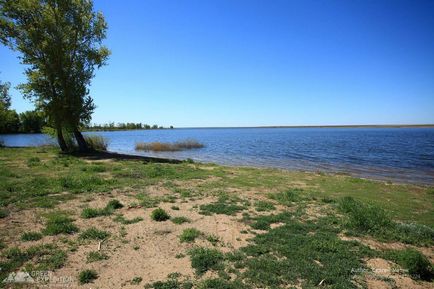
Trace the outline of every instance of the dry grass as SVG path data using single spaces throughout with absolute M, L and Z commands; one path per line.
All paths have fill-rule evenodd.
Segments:
M 95 150 L 107 151 L 108 142 L 104 137 L 96 135 L 86 135 L 85 137 L 84 135 L 85 140 L 89 147 Z
M 148 143 L 140 142 L 142 143 L 137 143 L 135 147 L 136 150 L 151 151 L 159 152 L 164 151 L 178 151 L 182 150 L 191 149 L 203 148 L 205 146 L 204 145 L 195 140 L 182 140 L 184 141 L 179 141 L 174 143 L 152 142 Z

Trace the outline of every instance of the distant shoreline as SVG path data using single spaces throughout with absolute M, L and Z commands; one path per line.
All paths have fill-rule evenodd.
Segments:
M 308 125 L 286 126 L 243 126 L 235 127 L 237 126 L 231 127 L 176 127 L 173 129 L 228 129 L 235 128 L 233 129 L 246 128 L 302 128 L 434 128 L 434 124 L 421 124 L 413 125 L 404 124 L 400 125 Z

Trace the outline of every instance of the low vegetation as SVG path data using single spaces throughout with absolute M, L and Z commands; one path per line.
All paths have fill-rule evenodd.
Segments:
M 431 201 L 434 188 L 411 185 L 400 185 L 318 173 L 287 172 L 278 170 L 226 167 L 196 163 L 154 163 L 147 160 L 96 160 L 88 157 L 59 154 L 51 147 L 21 149 L 0 148 L 0 216 L 3 228 L 0 243 L 0 280 L 4 280 L 11 272 L 49 270 L 60 276 L 68 272 L 93 269 L 77 276 L 78 283 L 95 282 L 94 287 L 104 287 L 106 275 L 119 287 L 123 284 L 162 289 L 209 288 L 239 289 L 258 288 L 346 288 L 373 287 L 366 274 L 371 268 L 370 260 L 382 260 L 392 268 L 402 270 L 390 275 L 368 275 L 383 286 L 402 289 L 401 279 L 411 286 L 421 285 L 428 288 L 434 277 L 430 251 L 434 240 Z M 107 272 L 107 268 L 115 268 L 124 255 L 154 267 L 152 283 L 146 274 L 124 276 L 121 270 L 133 270 L 129 261 L 117 270 Z M 169 266 L 175 266 L 179 272 L 166 273 Z
M 96 150 L 104 151 L 107 150 L 108 144 L 108 143 L 107 139 L 101 136 L 97 135 L 85 135 L 84 137 L 86 141 L 86 142 L 91 149 Z
M 153 210 L 151 214 L 152 221 L 153 220 L 159 222 L 165 221 L 170 219 L 170 215 L 164 210 L 160 208 L 156 208 L 158 209 Z
M 183 140 L 185 141 L 181 141 L 173 143 L 154 142 L 146 143 L 136 143 L 135 149 L 137 150 L 148 151 L 160 152 L 167 151 L 177 151 L 191 149 L 195 149 L 202 148 L 205 146 L 204 145 L 195 140 Z

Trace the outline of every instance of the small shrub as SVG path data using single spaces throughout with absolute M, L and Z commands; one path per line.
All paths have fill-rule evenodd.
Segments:
M 170 220 L 175 224 L 179 224 L 177 225 L 182 224 L 187 222 L 191 222 L 189 221 L 191 220 L 185 217 L 181 216 L 179 217 L 175 217 Z
M 82 284 L 90 283 L 94 281 L 94 280 L 98 278 L 98 275 L 96 271 L 94 270 L 84 270 L 79 273 L 79 283 Z
M 119 201 L 115 199 L 111 200 L 110 200 L 106 207 L 106 209 L 110 209 L 114 210 L 119 209 L 123 207 L 123 204 Z
M 399 251 L 390 251 L 386 253 L 386 256 L 393 260 L 404 268 L 407 269 L 412 278 L 416 279 L 420 279 L 430 281 L 433 279 L 434 273 L 433 267 L 428 259 L 418 251 L 414 249 L 406 249 Z
M 130 281 L 131 285 L 139 285 L 142 281 L 143 280 L 142 277 L 135 277 Z
M 26 232 L 21 235 L 21 240 L 24 241 L 34 241 L 39 240 L 44 236 L 40 233 L 38 232 Z
M 177 206 L 171 206 L 171 209 L 174 210 L 179 210 L 181 209 Z
M 96 135 L 88 135 L 84 136 L 86 142 L 91 149 L 96 150 L 106 151 L 108 146 L 108 141 L 104 137 Z
M 214 246 L 218 245 L 217 244 L 220 240 L 218 236 L 214 235 L 209 235 L 205 238 Z
M 194 240 L 202 234 L 200 231 L 194 228 L 186 228 L 188 229 L 184 229 L 182 233 L 179 238 L 180 238 L 181 243 L 184 242 L 194 242 Z
M 92 227 L 82 232 L 79 237 L 81 239 L 88 239 L 99 240 L 103 240 L 110 236 L 110 235 L 108 232 L 96 229 L 97 228 Z
M 110 258 L 105 254 L 98 251 L 93 251 L 88 253 L 86 261 L 89 263 L 99 261 L 106 260 Z
M 189 253 L 192 267 L 196 270 L 196 274 L 201 275 L 210 270 L 215 270 L 223 268 L 222 267 L 223 255 L 219 250 L 213 249 L 198 247 L 199 248 L 193 248 Z
M 156 208 L 158 209 L 153 210 L 151 214 L 151 218 L 155 221 L 162 222 L 160 221 L 165 221 L 169 219 L 170 219 L 170 215 L 164 210 L 160 208 Z
M 73 224 L 73 219 L 62 213 L 54 213 L 47 216 L 46 228 L 42 231 L 46 235 L 71 234 L 78 232 L 78 227 Z

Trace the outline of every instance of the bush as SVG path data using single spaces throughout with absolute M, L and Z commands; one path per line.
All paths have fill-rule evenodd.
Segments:
M 192 249 L 189 253 L 192 267 L 196 270 L 196 274 L 201 275 L 211 269 L 216 270 L 222 268 L 223 254 L 219 251 L 215 249 L 212 249 L 199 247 Z
M 110 200 L 106 207 L 108 209 L 112 209 L 114 210 L 119 209 L 123 207 L 123 204 L 119 201 L 115 199 L 111 200 Z
M 96 271 L 94 270 L 84 270 L 79 273 L 79 282 L 80 284 L 84 284 L 89 283 L 98 278 L 98 275 Z
M 169 219 L 170 219 L 170 215 L 164 210 L 160 208 L 156 208 L 158 209 L 153 210 L 151 214 L 151 218 L 155 221 L 162 222 L 160 221 L 165 221 Z
M 106 255 L 98 251 L 93 251 L 88 253 L 86 261 L 89 263 L 103 260 L 107 260 L 109 257 Z
M 187 228 L 186 230 L 185 228 L 180 236 L 180 241 L 183 242 L 192 242 L 198 237 L 201 235 L 201 232 L 198 230 L 194 228 Z
M 81 217 L 86 219 L 90 218 L 94 218 L 100 216 L 107 216 L 112 214 L 114 210 L 119 209 L 123 207 L 123 204 L 118 201 L 119 200 L 114 199 L 109 201 L 107 205 L 103 208 L 85 208 L 82 210 Z
M 107 139 L 101 136 L 97 135 L 85 135 L 84 137 L 86 142 L 91 149 L 96 150 L 106 151 L 108 146 L 108 142 Z

